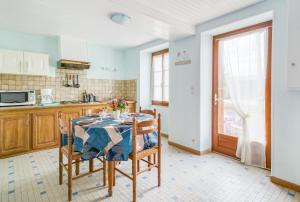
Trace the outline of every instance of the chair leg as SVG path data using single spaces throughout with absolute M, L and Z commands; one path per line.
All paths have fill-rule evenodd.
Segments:
M 114 162 L 113 167 L 113 186 L 115 186 L 116 182 L 116 174 L 115 170 L 116 164 L 118 162 Z
M 148 162 L 152 162 L 152 156 L 150 154 L 148 157 Z M 148 167 L 150 167 L 152 165 L 148 163 Z M 149 168 L 148 170 L 150 171 L 152 169 Z
M 72 199 L 72 158 L 70 157 L 68 157 L 68 200 L 71 201 Z
M 113 196 L 112 195 L 112 189 L 113 185 L 112 187 L 113 179 L 113 172 L 112 174 L 113 164 L 115 162 L 111 161 L 108 161 L 108 179 L 109 189 L 108 187 L 109 197 Z
M 89 161 L 89 172 L 92 172 L 94 169 L 94 161 L 95 160 L 91 159 Z
M 103 157 L 103 186 L 106 186 L 106 161 Z
M 75 172 L 76 176 L 78 176 L 80 171 L 80 161 L 79 160 L 75 160 Z
M 63 158 L 62 153 L 60 147 L 59 150 L 59 183 L 61 186 L 63 179 L 63 166 L 62 168 Z
M 133 185 L 133 202 L 136 202 L 136 189 L 137 179 L 136 181 L 137 175 L 137 160 L 133 160 L 132 163 L 132 169 Z
M 137 172 L 141 171 L 140 170 L 140 160 L 137 160 Z
M 153 154 L 153 164 L 156 164 L 156 154 Z
M 161 151 L 159 147 L 158 154 L 158 186 L 162 185 L 161 184 Z

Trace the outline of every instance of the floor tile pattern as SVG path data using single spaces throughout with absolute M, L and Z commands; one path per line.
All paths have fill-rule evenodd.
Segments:
M 244 166 L 237 161 L 215 153 L 199 156 L 193 155 L 177 149 L 168 145 L 166 140 L 163 140 L 162 183 L 161 187 L 157 188 L 157 174 L 156 170 L 144 173 L 138 177 L 137 188 L 137 197 L 138 201 L 152 202 L 163 201 L 179 202 L 183 201 L 208 202 L 250 202 L 254 201 L 285 202 L 300 202 L 300 193 L 272 184 L 269 177 L 269 172 L 261 169 Z M 0 160 L 0 202 L 30 202 L 41 201 L 54 202 L 67 201 L 67 195 L 66 174 L 64 177 L 64 185 L 58 185 L 58 149 L 51 149 Z M 84 202 L 107 201 L 122 202 L 131 201 L 132 185 L 131 181 L 117 173 L 117 182 L 114 190 L 113 197 L 108 197 L 107 188 L 102 186 L 102 174 L 96 173 L 74 181 L 73 186 L 73 201 Z M 130 162 L 124 162 L 119 166 L 128 171 L 130 167 Z M 89 165 L 85 163 L 81 167 L 81 172 L 87 171 Z M 101 165 L 95 161 L 96 166 Z

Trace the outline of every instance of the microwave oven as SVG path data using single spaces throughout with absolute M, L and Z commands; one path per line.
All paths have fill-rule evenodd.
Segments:
M 16 90 L 8 91 L 0 90 L 0 107 L 11 106 L 30 105 L 34 105 L 36 102 L 35 90 L 26 90 L 14 91 Z

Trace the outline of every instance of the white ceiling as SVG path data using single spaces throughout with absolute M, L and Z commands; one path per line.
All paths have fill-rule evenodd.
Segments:
M 242 8 L 263 0 L 87 0 L 0 0 L 0 29 L 12 31 L 17 31 L 50 35 L 69 35 L 74 37 L 81 38 L 106 46 L 122 48 L 139 45 L 157 39 L 164 39 L 171 40 L 187 36 L 195 33 L 195 25 Z M 108 17 L 111 12 L 124 12 L 133 18 L 130 23 L 125 25 L 119 25 L 112 22 Z

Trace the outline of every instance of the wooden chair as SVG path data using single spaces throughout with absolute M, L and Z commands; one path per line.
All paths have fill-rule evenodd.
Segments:
M 86 176 L 92 173 L 99 172 L 97 171 L 103 170 L 103 184 L 105 187 L 106 183 L 106 163 L 105 159 L 98 158 L 96 159 L 100 160 L 103 164 L 102 168 L 101 168 L 94 170 L 94 163 L 93 159 L 89 160 L 89 171 L 82 174 L 78 173 L 80 172 L 80 162 L 82 162 L 81 157 L 81 153 L 79 152 L 74 152 L 73 149 L 72 127 L 69 128 L 71 128 L 71 133 L 69 133 L 68 128 L 65 122 L 62 118 L 62 114 L 63 113 L 59 112 L 59 122 L 60 134 L 59 159 L 59 184 L 61 185 L 63 181 L 63 170 L 64 168 L 67 173 L 68 177 L 68 200 L 71 201 L 72 199 L 72 180 L 78 179 L 78 178 Z M 75 176 L 73 176 L 72 171 L 72 165 L 75 164 Z M 63 159 L 64 155 L 68 160 L 68 164 L 64 164 Z M 70 123 L 72 125 L 72 119 Z
M 133 181 L 133 201 L 136 202 L 136 198 L 137 175 L 138 175 L 147 171 L 155 167 L 158 169 L 158 186 L 160 186 L 161 182 L 161 138 L 160 129 L 161 125 L 160 121 L 160 114 L 158 114 L 158 118 L 150 120 L 139 122 L 136 121 L 138 120 L 133 119 L 133 125 L 132 152 L 129 157 L 132 161 L 132 176 L 131 176 L 123 171 L 116 167 L 115 164 L 112 167 L 113 171 L 111 172 L 114 174 L 109 176 L 109 185 L 114 184 L 115 178 L 115 171 L 117 171 Z M 142 135 L 143 135 L 155 132 L 156 131 L 158 135 L 158 145 L 148 149 L 145 149 L 141 151 L 137 151 L 136 148 L 136 144 L 137 146 L 136 140 L 137 136 Z M 137 161 L 139 160 L 143 161 L 151 165 L 147 169 L 140 171 L 137 170 Z M 158 157 L 158 162 L 156 163 L 152 163 L 148 161 L 144 160 L 144 158 L 152 155 L 157 153 Z
M 148 114 L 154 116 L 155 119 L 157 116 L 157 112 L 155 108 L 153 110 L 145 109 L 143 111 L 141 107 L 139 107 L 139 112 L 142 113 Z
M 109 110 L 106 108 L 108 107 L 103 107 L 101 108 L 94 108 L 84 109 L 84 110 L 83 114 L 86 115 L 90 115 L 97 114 L 101 112 L 105 109 Z
M 157 112 L 155 108 L 153 110 L 145 109 L 143 111 L 141 107 L 139 107 L 139 112 L 142 113 L 152 115 L 155 119 L 157 116 Z M 157 162 L 156 161 L 156 154 L 153 154 L 153 163 Z M 140 169 L 140 162 L 138 159 L 137 166 L 138 172 Z M 148 162 L 152 162 L 152 156 L 148 156 Z M 148 167 L 150 167 L 150 164 L 148 164 Z

